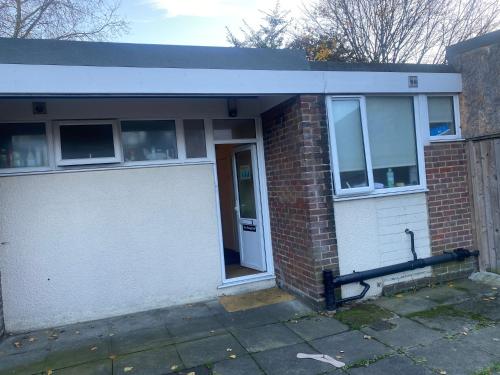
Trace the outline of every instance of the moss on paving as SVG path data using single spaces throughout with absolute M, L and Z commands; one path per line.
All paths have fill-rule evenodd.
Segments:
M 360 367 L 368 367 L 368 366 L 381 360 L 392 356 L 392 354 L 390 353 L 386 353 L 388 354 L 385 354 L 373 357 L 374 358 L 360 360 L 353 363 L 344 367 L 344 369 L 348 369 Z
M 500 374 L 500 362 L 495 362 L 490 366 L 474 373 L 473 375 L 489 375 Z
M 385 310 L 378 306 L 373 304 L 358 304 L 347 310 L 339 311 L 335 314 L 335 318 L 348 326 L 353 329 L 359 329 L 364 326 L 372 324 L 383 319 L 390 319 L 393 315 L 389 311 Z
M 412 313 L 407 315 L 408 318 L 417 317 L 427 319 L 431 319 L 444 316 L 453 317 L 459 317 L 469 319 L 477 322 L 477 328 L 483 327 L 492 324 L 491 320 L 479 314 L 458 309 L 450 305 L 441 305 L 431 309 L 423 311 Z

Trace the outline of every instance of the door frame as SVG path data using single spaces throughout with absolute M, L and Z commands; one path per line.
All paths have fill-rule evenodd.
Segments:
M 251 118 L 255 120 L 256 132 L 256 138 L 225 141 L 215 141 L 212 136 L 212 120 L 208 120 L 207 126 L 209 130 L 210 136 L 208 140 L 211 155 L 215 161 L 213 165 L 216 201 L 216 206 L 218 230 L 220 249 L 220 267 L 222 284 L 217 288 L 223 288 L 241 284 L 263 280 L 274 279 L 275 273 L 271 238 L 270 217 L 268 199 L 267 180 L 266 175 L 264 153 L 264 147 L 262 127 L 262 122 L 260 118 L 248 116 L 243 118 Z M 267 271 L 255 274 L 227 279 L 225 274 L 224 249 L 220 208 L 219 191 L 217 169 L 217 163 L 215 155 L 215 146 L 218 144 L 255 144 L 256 148 L 258 183 L 261 212 L 263 247 L 265 255 L 266 267 Z M 237 118 L 227 118 L 231 120 Z

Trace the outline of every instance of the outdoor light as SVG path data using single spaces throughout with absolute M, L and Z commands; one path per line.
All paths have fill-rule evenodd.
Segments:
M 229 117 L 237 117 L 237 99 L 235 98 L 228 98 L 227 102 L 228 112 Z

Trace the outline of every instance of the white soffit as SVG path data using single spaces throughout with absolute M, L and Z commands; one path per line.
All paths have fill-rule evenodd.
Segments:
M 215 95 L 228 94 L 241 95 L 264 94 L 338 94 L 367 93 L 452 93 L 461 92 L 462 88 L 461 75 L 456 73 L 363 72 L 355 71 L 291 71 L 247 70 L 191 69 L 163 68 L 97 67 L 89 66 L 33 65 L 9 64 L 0 64 L 0 95 L 28 95 L 39 94 L 58 95 L 111 94 L 160 95 Z M 408 76 L 418 76 L 419 88 L 408 88 Z

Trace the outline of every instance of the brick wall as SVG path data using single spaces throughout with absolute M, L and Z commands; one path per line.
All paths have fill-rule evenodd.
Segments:
M 266 169 L 268 185 L 272 242 L 277 279 L 280 285 L 316 303 L 321 300 L 323 291 L 322 272 L 323 268 L 331 268 L 338 273 L 338 261 L 335 235 L 326 115 L 323 96 L 302 95 L 293 98 L 271 109 L 262 115 L 263 125 Z
M 432 255 L 440 254 L 444 251 L 461 247 L 472 249 L 473 245 L 473 239 L 470 194 L 469 195 L 466 151 L 464 142 L 447 142 L 445 143 L 434 143 L 425 147 L 425 158 L 428 193 L 428 205 Z M 473 257 L 463 262 L 448 263 L 433 267 L 433 275 L 436 282 L 467 276 L 477 268 L 476 261 Z

